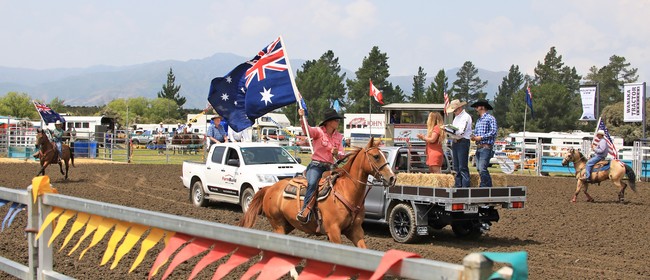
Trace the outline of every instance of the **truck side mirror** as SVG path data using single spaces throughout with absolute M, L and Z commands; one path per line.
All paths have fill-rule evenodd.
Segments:
M 239 159 L 228 159 L 227 161 L 227 165 L 239 167 L 240 165 Z
M 302 162 L 301 158 L 297 157 L 295 158 L 298 163 L 301 164 Z

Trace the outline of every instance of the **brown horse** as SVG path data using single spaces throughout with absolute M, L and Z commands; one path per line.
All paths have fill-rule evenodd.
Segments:
M 617 162 L 612 162 L 602 161 L 596 164 L 592 170 L 590 182 L 584 182 L 578 178 L 583 178 L 587 161 L 587 160 L 579 150 L 571 149 L 566 154 L 562 162 L 562 166 L 568 166 L 569 162 L 573 162 L 576 173 L 576 177 L 578 180 L 576 190 L 572 198 L 571 202 L 576 202 L 577 196 L 582 188 L 586 196 L 588 202 L 592 202 L 595 200 L 587 193 L 589 183 L 591 183 L 599 183 L 608 180 L 612 180 L 613 184 L 618 187 L 619 191 L 618 194 L 619 202 L 624 202 L 624 192 L 627 184 L 623 182 L 623 177 L 627 174 L 630 187 L 636 193 L 635 180 L 636 182 L 636 176 L 633 170 L 629 165 Z M 602 170 L 608 166 L 609 164 L 609 169 Z
M 331 242 L 340 243 L 342 233 L 358 247 L 366 248 L 362 224 L 365 213 L 364 202 L 367 194 L 366 187 L 369 174 L 382 181 L 385 186 L 393 186 L 396 180 L 396 176 L 388 165 L 385 156 L 378 147 L 378 143 L 371 139 L 365 148 L 359 148 L 349 154 L 348 159 L 344 166 L 336 170 L 340 175 L 334 184 L 330 193 L 324 200 L 318 202 L 318 207 L 322 221 L 321 231 L 317 231 L 318 225 L 316 219 L 311 219 L 306 225 L 299 222 L 295 218 L 301 206 L 300 199 L 283 197 L 284 189 L 289 183 L 291 179 L 284 179 L 271 186 L 260 189 L 254 196 L 250 205 L 239 226 L 249 227 L 253 226 L 259 214 L 264 214 L 268 219 L 275 233 L 287 234 L 296 228 L 310 234 L 320 235 L 326 234 Z
M 68 178 L 69 162 L 71 162 L 74 168 L 74 155 L 69 146 L 65 144 L 62 144 L 62 150 L 61 161 L 58 161 L 58 151 L 53 143 L 49 141 L 49 140 L 43 129 L 38 129 L 36 137 L 36 147 L 39 148 L 39 155 L 41 168 L 37 176 L 41 175 L 45 175 L 45 169 L 51 164 L 58 164 L 60 167 L 60 171 L 62 175 L 65 175 L 65 180 L 69 179 Z M 65 162 L 65 171 L 64 173 L 62 163 Z

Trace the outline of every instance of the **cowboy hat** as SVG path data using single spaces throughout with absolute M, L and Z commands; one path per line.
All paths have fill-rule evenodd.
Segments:
M 605 134 L 604 130 L 598 130 L 596 134 L 597 135 L 605 135 Z
M 165 123 L 161 122 L 158 124 L 162 125 Z
M 488 110 L 493 110 L 493 108 L 489 103 L 487 100 L 478 100 L 478 101 L 472 104 L 471 107 L 475 108 L 479 106 L 483 106 L 484 107 Z
M 210 118 L 210 119 L 221 118 L 222 118 L 219 114 L 215 114 L 215 115 Z
M 326 110 L 324 116 L 325 114 L 324 119 L 319 125 L 320 126 L 322 126 L 327 122 L 331 120 L 339 119 L 340 120 L 345 119 L 339 115 L 338 114 L 335 110 L 330 108 Z
M 55 125 L 58 125 L 63 123 L 59 120 L 56 120 Z
M 446 113 L 450 113 L 454 112 L 457 108 L 461 107 L 467 104 L 466 102 L 461 102 L 461 101 L 457 99 L 453 99 L 455 100 L 452 100 L 448 108 L 447 109 Z

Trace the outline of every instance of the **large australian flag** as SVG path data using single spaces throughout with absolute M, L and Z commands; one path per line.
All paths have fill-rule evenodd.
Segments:
M 212 81 L 208 100 L 218 113 L 226 118 L 233 129 L 238 132 L 253 124 L 254 120 L 271 111 L 296 102 L 296 97 L 292 83 L 291 68 L 283 46 L 281 36 L 264 48 L 251 60 L 239 65 L 224 77 L 216 78 Z M 244 120 L 243 116 L 247 117 L 248 121 Z

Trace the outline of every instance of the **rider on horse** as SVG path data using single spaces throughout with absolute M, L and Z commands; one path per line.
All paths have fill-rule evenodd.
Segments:
M 580 179 L 585 182 L 589 182 L 591 177 L 591 172 L 594 165 L 600 161 L 605 160 L 609 152 L 609 147 L 604 139 L 603 139 L 605 134 L 604 130 L 598 130 L 596 135 L 599 142 L 594 141 L 592 144 L 592 150 L 596 153 L 593 157 L 587 161 L 585 169 L 585 175 Z
M 311 201 L 318 188 L 318 184 L 324 172 L 331 169 L 335 159 L 339 159 L 343 157 L 344 153 L 342 145 L 342 134 L 338 132 L 339 121 L 344 118 L 339 116 L 335 110 L 331 109 L 325 112 L 325 117 L 318 127 L 311 127 L 307 126 L 302 122 L 302 127 L 305 133 L 308 129 L 313 141 L 314 151 L 312 159 L 305 172 L 308 183 L 307 189 L 302 207 L 300 211 L 297 215 L 296 220 L 306 224 L 309 220 L 309 215 L 312 210 Z M 304 110 L 299 108 L 299 115 L 304 116 Z

